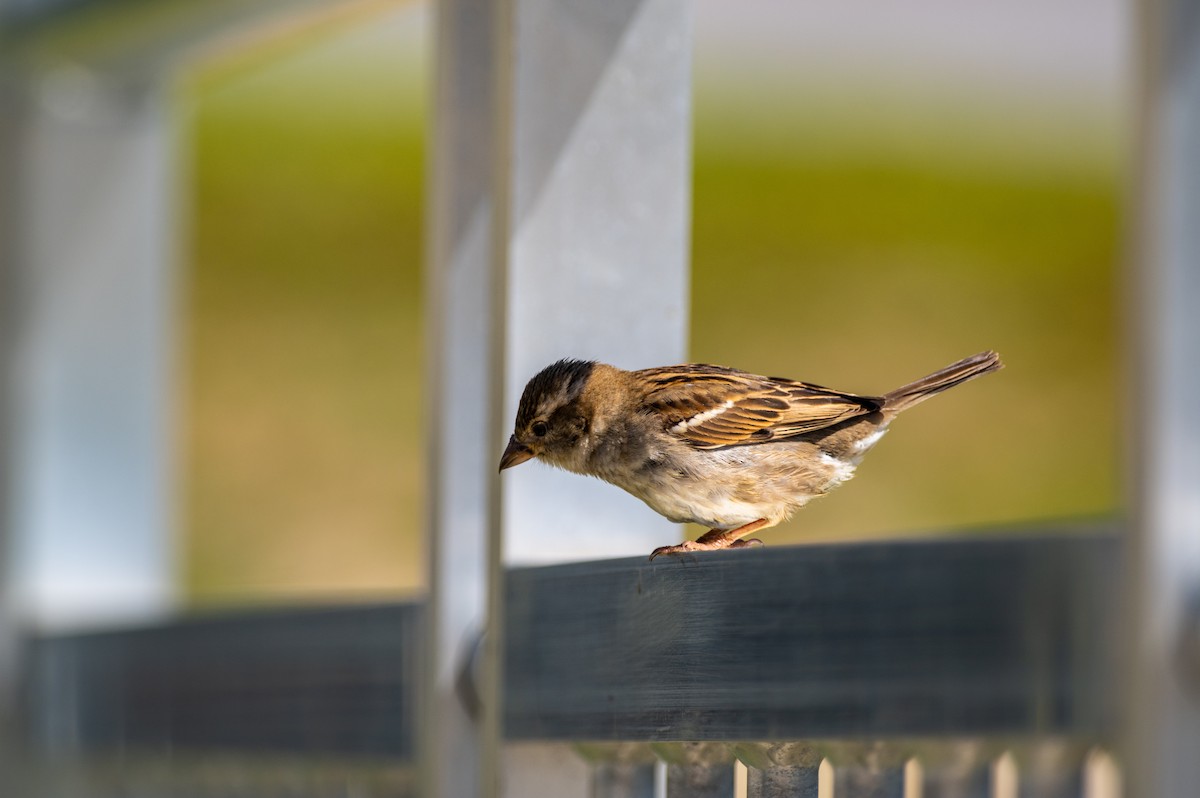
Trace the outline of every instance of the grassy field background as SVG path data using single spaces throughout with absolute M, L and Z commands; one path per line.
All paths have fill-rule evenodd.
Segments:
M 944 528 L 1110 513 L 1117 507 L 1116 263 L 1119 253 L 1120 137 L 1113 112 L 1042 100 L 882 94 L 870 87 L 756 86 L 709 78 L 700 70 L 697 83 L 691 357 L 863 392 L 881 392 L 983 348 L 999 349 L 1008 369 L 940 398 L 904 417 L 849 484 L 768 535 L 768 543 L 922 533 Z M 191 594 L 199 604 L 303 595 L 326 597 L 418 591 L 423 585 L 422 226 L 425 84 L 423 41 L 412 34 L 400 48 L 371 25 L 305 47 L 200 71 L 186 89 L 194 182 L 182 424 L 186 480 L 186 567 Z

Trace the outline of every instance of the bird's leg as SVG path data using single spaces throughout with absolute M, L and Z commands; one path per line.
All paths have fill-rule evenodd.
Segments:
M 731 530 L 712 529 L 699 538 L 696 542 L 707 548 L 716 549 L 742 547 L 756 543 L 761 546 L 761 541 L 745 541 L 741 538 L 767 525 L 766 519 L 759 519 Z
M 663 554 L 678 554 L 695 551 L 715 550 L 729 548 L 740 548 L 755 545 L 762 545 L 761 540 L 741 540 L 741 538 L 767 525 L 767 519 L 759 519 L 731 530 L 711 529 L 695 541 L 685 541 L 677 545 L 660 547 L 654 550 L 650 556 L 650 561 Z

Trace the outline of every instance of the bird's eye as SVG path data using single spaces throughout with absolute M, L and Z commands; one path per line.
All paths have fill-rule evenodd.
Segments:
M 536 437 L 544 437 L 548 432 L 548 427 L 546 423 L 542 421 L 537 421 L 532 425 L 531 430 Z

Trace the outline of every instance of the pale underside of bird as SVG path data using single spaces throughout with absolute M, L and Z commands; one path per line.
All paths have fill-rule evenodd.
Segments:
M 696 540 L 656 549 L 650 556 L 746 546 L 745 535 L 785 521 L 794 511 L 851 478 L 863 457 L 885 434 L 893 418 L 933 395 L 1003 367 L 998 354 L 987 350 L 880 396 L 859 396 L 785 378 L 766 377 L 719 366 L 692 364 L 628 371 L 592 361 L 561 360 L 531 378 L 521 397 L 513 432 L 500 463 L 500 471 L 534 458 L 571 472 L 593 476 L 624 489 L 672 521 L 702 524 L 711 530 Z

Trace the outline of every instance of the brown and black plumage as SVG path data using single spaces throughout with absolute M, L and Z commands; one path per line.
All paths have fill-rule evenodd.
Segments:
M 530 380 L 523 392 L 512 436 L 500 462 L 501 470 L 535 457 L 551 465 L 603 479 L 630 492 L 673 521 L 700 523 L 711 529 L 697 541 L 657 549 L 652 555 L 745 545 L 745 534 L 782 522 L 798 508 L 850 478 L 862 458 L 882 436 L 895 416 L 926 398 L 1002 367 L 998 354 L 988 351 L 972 356 L 882 396 L 859 396 L 789 379 L 761 376 L 720 366 L 693 364 L 627 371 L 592 361 L 564 360 L 551 365 Z

